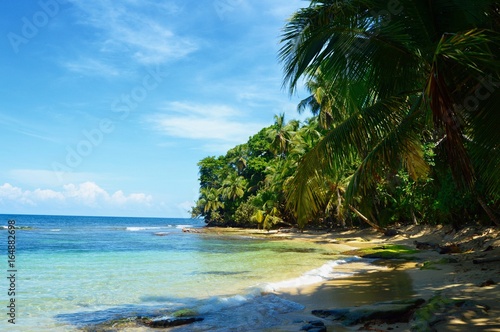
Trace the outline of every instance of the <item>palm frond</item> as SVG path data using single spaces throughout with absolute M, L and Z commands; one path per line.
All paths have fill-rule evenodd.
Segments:
M 394 133 L 408 111 L 403 98 L 391 98 L 355 113 L 336 128 L 328 132 L 322 140 L 309 152 L 305 155 L 299 164 L 296 173 L 287 184 L 287 200 L 290 209 L 296 212 L 299 223 L 305 222 L 321 208 L 329 198 L 324 196 L 325 184 L 325 177 L 335 182 L 341 179 L 345 174 L 347 168 L 360 158 L 365 161 L 358 173 L 358 177 L 353 177 L 349 186 L 352 193 L 348 196 L 353 198 L 355 192 L 374 183 L 371 179 L 366 180 L 372 166 L 377 164 L 374 160 L 383 165 L 392 165 L 400 159 L 399 155 L 406 155 L 408 161 L 413 160 L 416 169 L 421 172 L 422 167 L 420 161 L 416 162 L 418 158 L 409 156 L 414 145 L 408 144 L 400 148 L 401 152 L 395 148 L 397 141 Z M 377 144 L 391 133 L 393 134 L 382 144 Z M 372 150 L 378 145 L 379 149 L 374 152 Z M 410 141 L 410 134 L 404 141 Z M 410 126 L 415 124 L 407 120 Z M 358 181 L 362 175 L 364 181 Z M 421 128 L 412 128 L 417 131 Z

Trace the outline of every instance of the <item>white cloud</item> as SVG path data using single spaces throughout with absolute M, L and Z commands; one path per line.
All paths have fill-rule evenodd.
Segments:
M 8 183 L 3 184 L 5 185 L 0 186 L 0 201 L 5 199 L 6 200 L 15 200 L 26 201 L 23 197 L 23 192 L 21 188 L 15 187 Z
M 78 184 L 67 184 L 63 186 L 63 190 L 59 191 L 38 188 L 32 191 L 16 187 L 8 183 L 3 184 L 0 188 L 0 202 L 12 202 L 23 205 L 40 206 L 45 206 L 64 205 L 76 207 L 92 207 L 109 208 L 120 207 L 130 205 L 147 207 L 150 206 L 153 200 L 152 196 L 142 193 L 134 193 L 126 195 L 123 191 L 119 190 L 113 193 L 108 192 L 93 182 L 86 182 Z
M 60 202 L 65 200 L 65 196 L 61 192 L 57 192 L 53 190 L 47 189 L 37 189 L 32 192 L 26 191 L 28 195 L 32 196 L 34 201 L 48 201 L 52 200 L 56 201 L 60 201 Z
M 100 52 L 107 52 L 128 55 L 141 64 L 146 65 L 162 63 L 181 58 L 198 49 L 197 43 L 193 39 L 179 35 L 168 24 L 170 18 L 181 10 L 178 6 L 166 4 L 158 4 L 154 2 L 140 2 L 130 1 L 126 2 L 91 0 L 80 1 L 75 0 L 71 2 L 76 6 L 79 23 L 92 26 L 100 31 L 97 40 L 97 46 Z
M 205 146 L 225 144 L 226 147 L 228 143 L 235 144 L 240 144 L 246 142 L 248 138 L 256 133 L 265 126 L 263 123 L 254 122 L 244 118 L 237 110 L 225 105 L 206 105 L 191 103 L 176 102 L 166 103 L 162 113 L 149 117 L 149 121 L 154 123 L 156 129 L 167 135 L 167 136 L 197 140 L 202 140 Z
M 114 205 L 136 204 L 147 205 L 152 201 L 152 196 L 141 193 L 133 193 L 129 195 L 125 195 L 121 190 L 114 192 L 116 193 L 111 194 L 93 182 L 85 182 L 77 185 L 73 184 L 68 184 L 63 186 L 64 190 L 62 193 L 65 197 L 78 201 L 88 206 L 107 205 L 107 204 Z
M 99 60 L 90 58 L 83 58 L 73 61 L 67 61 L 62 65 L 69 70 L 78 73 L 88 75 L 111 77 L 120 75 L 121 71 L 113 66 L 105 63 Z
M 91 206 L 95 206 L 99 202 L 107 200 L 109 198 L 109 194 L 105 190 L 101 188 L 96 184 L 92 182 L 86 182 L 78 185 L 72 184 L 68 184 L 63 186 L 64 190 L 64 196 L 80 202 L 86 205 Z

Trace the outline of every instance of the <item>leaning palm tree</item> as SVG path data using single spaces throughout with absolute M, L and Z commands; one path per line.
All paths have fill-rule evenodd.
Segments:
M 442 0 L 426 1 L 410 0 L 324 0 L 311 2 L 309 7 L 301 9 L 293 15 L 284 30 L 280 58 L 284 64 L 285 83 L 293 93 L 302 78 L 313 80 L 320 73 L 327 94 L 333 101 L 329 107 L 346 116 L 326 133 L 324 137 L 303 159 L 291 183 L 288 197 L 290 206 L 296 211 L 299 223 L 304 224 L 329 198 L 316 189 L 325 177 L 338 179 L 348 165 L 361 160 L 351 178 L 345 193 L 347 204 L 355 204 L 355 198 L 368 195 L 373 189 L 379 177 L 387 171 L 405 167 L 414 179 L 426 176 L 429 168 L 423 157 L 422 141 L 434 141 L 450 167 L 457 183 L 475 194 L 479 182 L 486 188 L 486 193 L 498 197 L 500 193 L 500 114 L 496 109 L 500 103 L 499 72 L 500 37 L 498 32 L 499 10 L 495 0 Z M 478 193 L 478 199 L 492 219 L 496 219 Z M 332 113 L 332 109 L 321 109 L 320 112 Z

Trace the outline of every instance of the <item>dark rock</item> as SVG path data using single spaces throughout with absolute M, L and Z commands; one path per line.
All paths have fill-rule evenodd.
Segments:
M 452 245 L 444 246 L 440 246 L 438 251 L 441 255 L 442 254 L 461 253 L 462 251 L 458 245 L 456 244 L 450 244 Z
M 202 231 L 198 229 L 190 228 L 184 228 L 183 227 L 182 232 L 187 233 L 202 233 Z
M 308 324 L 305 325 L 300 329 L 304 331 L 315 332 L 327 332 L 325 324 L 321 321 L 317 320 L 319 321 L 309 321 Z
M 323 318 L 328 318 L 331 320 L 339 320 L 343 319 L 349 315 L 350 311 L 350 309 L 332 309 L 328 310 L 313 310 L 312 313 L 314 315 Z
M 445 246 L 441 246 L 441 245 L 429 242 L 424 242 L 414 241 L 414 243 L 417 249 L 424 250 L 435 250 L 441 254 L 460 253 L 463 251 L 461 249 L 457 244 L 453 244 Z
M 479 287 L 484 287 L 494 285 L 497 283 L 491 279 L 489 279 L 479 285 Z
M 496 262 L 500 261 L 500 257 L 498 256 L 496 257 L 491 257 L 479 258 L 473 259 L 473 263 L 476 264 L 480 264 Z
M 378 320 L 390 323 L 401 322 L 408 322 L 414 310 L 426 301 L 422 299 L 413 299 L 408 300 L 377 303 L 370 305 L 340 309 L 326 310 L 314 310 L 312 313 L 317 316 L 340 322 L 344 325 L 353 325 L 374 320 Z
M 450 326 L 450 321 L 458 319 L 460 320 L 466 317 L 482 318 L 487 317 L 488 313 L 487 312 L 490 308 L 486 305 L 481 304 L 471 300 L 455 300 L 441 297 L 439 294 L 429 299 L 426 304 L 418 308 L 414 313 L 410 322 L 410 331 L 442 331 L 437 325 Z M 466 331 L 466 325 L 464 325 L 464 331 Z M 475 329 L 470 330 L 475 332 Z
M 417 249 L 426 250 L 439 250 L 440 248 L 441 247 L 437 244 L 428 242 L 420 242 L 415 240 L 414 243 Z
M 391 237 L 395 236 L 401 233 L 397 230 L 393 229 L 387 229 L 386 231 L 385 229 L 384 236 Z
M 144 318 L 140 319 L 142 323 L 148 326 L 148 327 L 157 328 L 166 328 L 184 325 L 191 324 L 195 322 L 201 321 L 204 319 L 199 317 L 194 317 L 186 318 L 181 317 L 177 318 L 173 318 L 153 320 L 152 319 Z

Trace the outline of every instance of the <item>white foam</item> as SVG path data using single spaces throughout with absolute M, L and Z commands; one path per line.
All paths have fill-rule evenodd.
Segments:
M 281 302 L 286 303 L 293 307 L 294 310 L 300 310 L 302 307 L 302 305 L 281 298 L 275 295 L 265 295 L 253 293 L 249 293 L 245 295 L 236 295 L 225 297 L 214 297 L 209 299 L 195 310 L 200 314 L 215 313 L 223 310 L 232 309 L 242 306 L 249 306 L 254 305 L 259 303 L 276 302 Z
M 154 230 L 161 229 L 161 227 L 126 227 L 126 231 L 137 231 L 150 230 Z
M 358 257 L 350 257 L 345 259 L 335 260 L 330 261 L 318 268 L 311 270 L 296 278 L 291 279 L 278 282 L 262 284 L 248 290 L 248 293 L 244 295 L 237 295 L 226 297 L 214 297 L 210 299 L 196 310 L 199 314 L 204 314 L 217 311 L 231 309 L 242 306 L 252 306 L 253 304 L 262 302 L 273 305 L 277 302 L 286 302 L 290 310 L 300 310 L 300 305 L 293 302 L 288 303 L 287 301 L 274 295 L 262 295 L 266 293 L 269 293 L 288 288 L 294 288 L 319 283 L 338 278 L 346 277 L 354 274 L 357 272 L 348 273 L 335 271 L 335 267 L 348 263 L 363 260 Z
M 190 228 L 194 226 L 190 225 L 176 225 L 176 226 L 177 229 Z
M 339 265 L 361 260 L 359 257 L 352 257 L 344 259 L 330 261 L 318 268 L 311 270 L 296 278 L 286 280 L 272 283 L 268 283 L 263 285 L 259 285 L 257 289 L 267 293 L 289 288 L 298 288 L 300 287 L 319 283 L 339 278 L 347 277 L 355 274 L 355 272 L 341 272 L 335 271 L 335 267 Z

